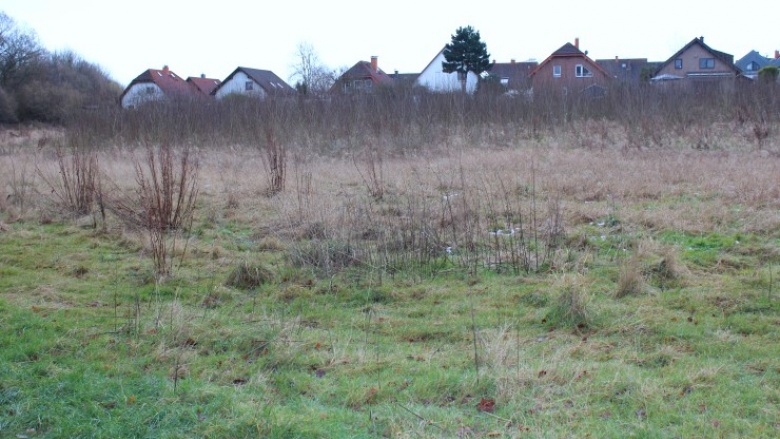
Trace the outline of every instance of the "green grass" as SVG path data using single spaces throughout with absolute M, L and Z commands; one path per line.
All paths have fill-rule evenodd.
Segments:
M 780 428 L 780 294 L 769 284 L 769 272 L 780 273 L 775 240 L 758 236 L 711 234 L 696 236 L 667 231 L 642 233 L 672 247 L 687 269 L 684 281 L 669 288 L 649 287 L 647 292 L 616 299 L 615 292 L 620 264 L 635 248 L 614 222 L 602 241 L 599 226 L 584 225 L 582 233 L 596 237 L 580 274 L 549 273 L 517 275 L 482 272 L 472 277 L 450 268 L 429 276 L 399 273 L 394 276 L 361 275 L 356 269 L 320 280 L 304 269 L 290 268 L 278 252 L 260 251 L 246 226 L 201 226 L 198 239 L 171 280 L 155 286 L 149 261 L 136 246 L 119 237 L 59 224 L 14 223 L 11 231 L 0 233 L 0 437 L 459 437 L 778 437 Z M 245 291 L 224 285 L 233 270 L 244 260 L 261 263 L 274 272 L 273 281 Z M 482 398 L 496 400 L 492 414 L 476 409 Z M 572 291 L 578 293 L 583 314 L 572 314 Z M 212 240 L 219 240 L 222 256 L 214 258 Z

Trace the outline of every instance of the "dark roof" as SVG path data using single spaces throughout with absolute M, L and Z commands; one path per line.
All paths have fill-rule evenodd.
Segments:
M 617 57 L 614 59 L 600 59 L 595 61 L 598 65 L 608 72 L 612 77 L 625 82 L 638 83 L 642 78 L 642 73 L 646 71 L 649 76 L 661 65 L 661 62 L 650 62 L 645 58 L 638 58 L 634 59 L 630 58 L 622 59 Z
M 585 54 L 577 48 L 577 47 L 570 43 L 567 43 L 554 52 L 553 51 L 552 56 L 580 56 L 580 55 L 584 56 Z
M 653 76 L 656 76 L 663 68 L 665 66 L 672 62 L 694 45 L 698 45 L 708 52 L 713 56 L 732 68 L 736 72 L 737 76 L 743 72 L 738 67 L 734 65 L 733 55 L 723 52 L 718 51 L 705 44 L 703 38 L 696 37 L 664 62 L 659 65 Z
M 735 65 L 749 76 L 754 77 L 757 73 L 758 70 L 766 66 L 771 65 L 780 66 L 780 60 L 777 60 L 760 55 L 757 51 L 753 50 L 738 60 Z M 751 63 L 756 63 L 758 68 L 753 70 L 749 70 Z
M 166 96 L 192 96 L 195 94 L 193 88 L 183 79 L 170 70 L 166 67 L 160 70 L 154 69 L 148 69 L 135 78 L 130 83 L 125 89 L 120 97 L 120 101 L 129 90 L 133 86 L 137 84 L 148 83 L 157 85 Z
M 189 77 L 186 81 L 199 92 L 206 95 L 210 95 L 212 91 L 213 91 L 220 85 L 221 81 L 217 79 L 212 78 L 198 77 Z
M 396 82 L 401 82 L 414 83 L 420 74 L 418 73 L 394 73 L 389 76 Z
M 529 75 L 530 76 L 534 75 L 546 64 L 555 58 L 569 58 L 576 57 L 581 58 L 587 61 L 604 75 L 611 78 L 611 75 L 600 66 L 588 57 L 584 52 L 580 51 L 577 47 L 570 43 L 566 43 L 557 50 L 553 52 L 550 56 L 537 66 Z
M 267 94 L 288 94 L 295 93 L 295 90 L 288 84 L 274 73 L 272 71 L 243 67 L 237 67 L 230 75 L 215 88 L 212 90 L 211 94 L 215 94 L 219 89 L 239 72 L 243 72 L 245 74 L 260 86 Z
M 530 88 L 530 74 L 539 63 L 535 62 L 521 62 L 499 63 L 493 63 L 488 73 L 499 78 L 508 80 L 507 88 L 517 90 L 521 90 Z

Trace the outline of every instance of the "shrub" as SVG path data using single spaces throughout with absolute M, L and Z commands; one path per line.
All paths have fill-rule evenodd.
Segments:
M 96 151 L 73 145 L 67 148 L 58 143 L 55 147 L 55 152 L 57 160 L 58 178 L 49 177 L 39 170 L 41 177 L 48 186 L 62 209 L 71 214 L 78 215 L 84 215 L 92 213 L 95 200 L 99 196 L 98 192 L 99 184 L 99 169 Z

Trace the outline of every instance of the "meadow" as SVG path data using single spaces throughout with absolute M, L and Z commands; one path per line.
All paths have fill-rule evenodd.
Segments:
M 169 119 L 138 114 L 66 128 L 36 127 L 4 129 L 0 143 L 0 437 L 395 437 L 470 438 L 501 437 L 777 437 L 780 433 L 780 205 L 780 150 L 777 117 L 709 109 L 693 118 L 660 119 L 642 108 L 630 118 L 588 107 L 589 118 L 505 111 L 503 118 L 439 112 L 409 115 L 406 107 L 373 117 L 360 111 L 327 113 L 308 107 L 301 113 L 271 105 L 231 111 L 228 116 Z

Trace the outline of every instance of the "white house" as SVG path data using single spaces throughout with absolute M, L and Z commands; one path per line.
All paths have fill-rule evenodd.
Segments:
M 424 87 L 433 92 L 461 92 L 461 83 L 456 72 L 446 73 L 443 70 L 442 64 L 445 60 L 443 48 L 433 59 L 420 74 L 416 81 L 416 85 Z M 478 76 L 472 72 L 468 72 L 466 82 L 466 91 L 470 94 L 476 91 L 478 83 Z
M 171 71 L 168 66 L 164 66 L 162 70 L 152 69 L 148 69 L 131 81 L 120 97 L 120 101 L 123 108 L 133 108 L 146 102 L 155 101 L 165 98 L 184 97 L 192 97 L 193 93 L 192 87 L 182 78 Z
M 234 94 L 246 95 L 261 98 L 276 95 L 287 95 L 294 94 L 295 90 L 284 81 L 271 71 L 242 67 L 237 67 L 212 93 L 216 98 L 221 99 L 229 95 Z

